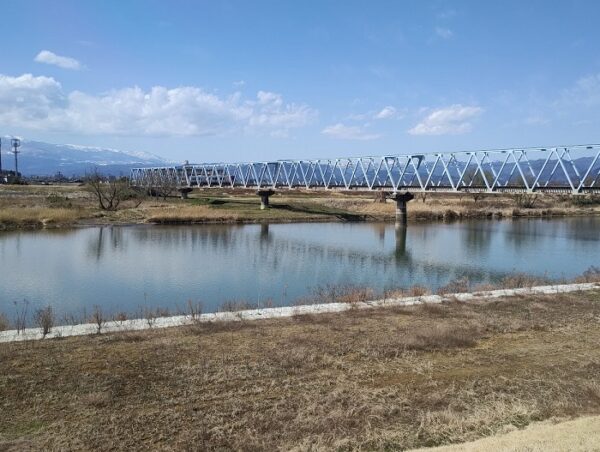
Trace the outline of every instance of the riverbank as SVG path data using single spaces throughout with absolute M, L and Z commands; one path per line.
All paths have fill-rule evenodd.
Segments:
M 600 289 L 600 282 L 581 282 L 569 284 L 559 284 L 539 286 L 440 294 L 422 294 L 411 296 L 398 296 L 394 293 L 386 298 L 371 300 L 366 300 L 370 291 L 365 288 L 351 289 L 336 296 L 334 301 L 309 304 L 298 304 L 291 306 L 250 309 L 240 305 L 238 310 L 221 311 L 212 313 L 200 313 L 200 306 L 190 306 L 192 313 L 172 316 L 158 316 L 154 313 L 143 318 L 131 319 L 122 318 L 117 320 L 107 321 L 101 313 L 95 315 L 98 320 L 93 323 L 54 326 L 53 322 L 48 322 L 48 331 L 44 332 L 42 327 L 37 327 L 12 330 L 5 330 L 0 327 L 0 343 L 62 338 L 95 334 L 115 333 L 186 326 L 204 323 L 249 321 L 285 318 L 303 315 L 315 315 L 344 312 L 350 310 L 413 306 L 423 304 L 436 304 L 453 302 L 486 301 L 507 297 L 570 293 Z M 425 288 L 413 287 L 412 292 L 425 292 Z M 458 286 L 460 283 L 452 283 L 449 287 Z M 99 314 L 103 320 L 98 319 Z M 4 321 L 0 326 L 8 322 Z
M 99 209 L 92 195 L 79 185 L 32 186 L 15 186 L 1 185 L 0 190 L 0 230 L 68 227 L 92 225 L 235 223 L 337 221 L 392 221 L 395 217 L 395 204 L 375 202 L 374 193 L 354 192 L 325 192 L 301 190 L 285 191 L 280 189 L 271 199 L 271 209 L 260 211 L 258 197 L 251 191 L 207 189 L 191 192 L 190 199 L 138 197 L 124 200 L 116 211 L 104 211 Z M 449 221 L 459 219 L 485 218 L 545 217 L 600 214 L 600 197 L 556 195 L 514 195 L 430 194 L 420 195 L 409 204 L 408 215 L 409 221 Z
M 184 327 L 66 338 L 56 340 L 0 344 L 0 396 L 4 420 L 0 425 L 0 449 L 172 449 L 303 450 L 404 449 L 469 441 L 548 419 L 600 414 L 600 290 L 581 292 L 528 295 L 490 301 L 476 300 L 367 309 L 249 322 L 194 323 Z

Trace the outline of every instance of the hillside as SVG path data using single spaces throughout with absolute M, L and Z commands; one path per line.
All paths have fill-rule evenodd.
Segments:
M 53 175 L 60 171 L 65 176 L 78 176 L 84 174 L 94 167 L 98 167 L 103 173 L 115 175 L 128 174 L 131 167 L 163 165 L 171 163 L 167 160 L 155 155 L 143 151 L 132 152 L 107 148 L 83 146 L 68 144 L 54 144 L 45 142 L 22 139 L 19 157 L 19 171 L 26 176 L 41 175 Z M 9 148 L 10 137 L 2 137 L 2 165 L 5 170 L 14 170 L 14 157 Z

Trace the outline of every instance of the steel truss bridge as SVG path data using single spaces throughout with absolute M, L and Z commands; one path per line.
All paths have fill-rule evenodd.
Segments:
M 305 160 L 286 160 L 239 163 L 208 163 L 132 169 L 130 179 L 132 185 L 148 189 L 169 186 L 181 189 L 199 187 L 207 188 L 286 189 L 374 190 L 425 192 L 448 192 L 471 191 L 492 193 L 513 192 L 561 192 L 574 194 L 589 193 L 600 193 L 600 145 L 577 145 L 543 148 L 528 148 L 421 154 L 392 155 Z

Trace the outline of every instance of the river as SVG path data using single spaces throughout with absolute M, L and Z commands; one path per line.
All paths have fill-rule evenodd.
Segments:
M 215 311 L 225 302 L 244 302 L 254 305 L 286 305 L 313 294 L 318 286 L 343 285 L 369 286 L 377 290 L 422 285 L 434 290 L 453 280 L 466 277 L 472 285 L 497 281 L 515 272 L 558 279 L 571 278 L 600 263 L 600 217 L 579 217 L 555 219 L 488 220 L 448 223 L 409 224 L 406 229 L 387 223 L 306 223 L 298 224 L 90 227 L 78 229 L 0 232 L 0 309 L 11 318 L 15 303 L 29 302 L 31 311 L 40 306 L 51 305 L 59 318 L 69 313 L 81 319 L 97 305 L 109 316 L 122 311 L 132 317 L 146 309 L 163 308 L 172 313 L 185 310 L 189 300 L 202 303 L 204 313 Z

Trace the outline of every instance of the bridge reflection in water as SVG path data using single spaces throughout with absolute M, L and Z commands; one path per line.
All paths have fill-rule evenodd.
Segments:
M 270 298 L 277 304 L 307 296 L 317 285 L 350 284 L 372 287 L 379 291 L 418 284 L 436 288 L 454 279 L 466 277 L 474 284 L 497 280 L 515 271 L 558 277 L 572 277 L 599 263 L 600 247 L 600 217 L 552 220 L 479 221 L 444 224 L 412 224 L 408 226 L 378 223 L 339 223 L 118 227 L 97 227 L 66 231 L 17 232 L 0 234 L 0 272 L 12 285 L 0 284 L 0 300 L 16 301 L 26 298 L 33 303 L 51 303 L 56 309 L 75 312 L 101 305 L 108 311 L 136 311 L 145 304 L 170 308 L 184 307 L 188 299 L 202 300 L 206 312 L 216 309 L 224 300 L 246 300 L 252 303 L 261 303 Z

